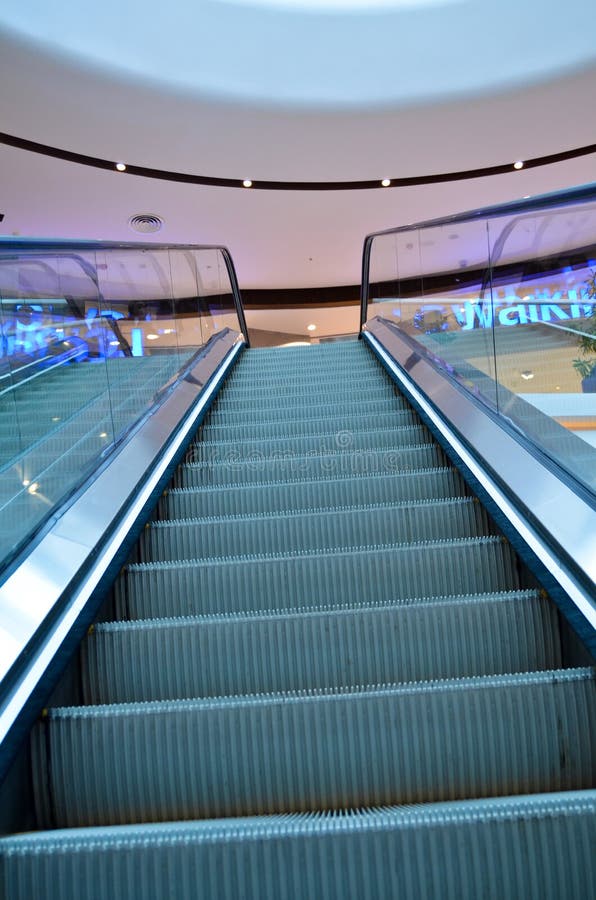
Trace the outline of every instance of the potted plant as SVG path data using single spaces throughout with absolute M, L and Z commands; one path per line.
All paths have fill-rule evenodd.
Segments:
M 578 340 L 578 346 L 580 350 L 580 356 L 572 361 L 573 366 L 581 378 L 582 392 L 596 393 L 596 305 L 594 305 L 591 314 L 586 320 L 583 331 Z M 592 271 L 590 277 L 586 282 L 587 292 L 586 299 L 596 299 L 596 271 Z

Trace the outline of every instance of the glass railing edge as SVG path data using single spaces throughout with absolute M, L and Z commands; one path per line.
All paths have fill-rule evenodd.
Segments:
M 562 479 L 558 471 L 537 458 L 502 417 L 490 414 L 490 410 L 421 353 L 417 353 L 399 332 L 381 319 L 374 319 L 365 326 L 363 337 L 416 406 L 441 442 L 456 448 L 454 454 L 471 477 L 473 488 L 483 487 L 487 497 L 499 507 L 501 521 L 508 521 L 512 530 L 528 548 L 527 562 L 537 561 L 541 576 L 551 580 L 549 587 L 565 614 L 592 652 L 596 654 L 596 555 L 593 550 L 596 537 L 596 508 L 593 495 L 582 485 L 574 485 L 569 478 Z
M 43 527 L 28 551 L 12 562 L 0 585 L 0 779 L 13 757 L 25 725 L 39 704 L 35 696 L 42 678 L 47 692 L 52 688 L 45 676 L 58 650 L 68 658 L 68 647 L 75 645 L 93 619 L 104 587 L 114 577 L 113 564 L 121 565 L 132 533 L 135 538 L 220 388 L 245 345 L 240 335 L 231 332 L 215 340 L 182 380 L 183 389 L 170 391 L 158 410 L 146 418 L 105 465 L 82 486 L 60 512 Z

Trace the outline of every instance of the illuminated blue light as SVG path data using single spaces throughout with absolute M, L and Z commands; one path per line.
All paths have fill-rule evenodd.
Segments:
M 563 306 L 555 302 L 538 304 L 534 303 L 521 303 L 505 306 L 498 304 L 493 305 L 489 302 L 476 302 L 466 301 L 461 309 L 453 311 L 455 318 L 464 330 L 470 330 L 475 327 L 484 328 L 492 328 L 495 314 L 499 325 L 508 327 L 522 324 L 563 321 L 571 319 L 578 319 L 592 315 L 594 304 L 572 302 Z M 561 292 L 556 292 L 552 299 L 559 299 Z M 575 292 L 569 299 L 576 300 Z
M 131 331 L 131 351 L 133 357 L 138 357 L 143 356 L 143 334 L 142 329 L 138 328 L 133 328 Z

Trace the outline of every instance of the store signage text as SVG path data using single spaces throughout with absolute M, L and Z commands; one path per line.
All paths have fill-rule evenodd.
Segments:
M 503 326 L 525 325 L 530 323 L 549 322 L 561 322 L 572 319 L 579 319 L 590 316 L 594 308 L 594 304 L 587 302 L 576 302 L 560 304 L 552 302 L 544 303 L 514 303 L 510 306 L 506 299 L 507 306 L 500 302 L 493 305 L 490 301 L 484 302 L 474 302 L 466 301 L 459 310 L 454 309 L 455 316 L 463 331 L 478 328 L 491 328 L 496 317 L 496 322 Z

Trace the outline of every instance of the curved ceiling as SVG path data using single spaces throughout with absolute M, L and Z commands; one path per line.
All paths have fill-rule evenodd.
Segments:
M 4 27 L 82 68 L 93 67 L 122 81 L 135 80 L 203 98 L 210 97 L 256 104 L 335 109 L 418 104 L 480 94 L 549 79 L 596 64 L 596 50 L 590 25 L 596 21 L 592 0 L 502 0 L 498 5 L 479 0 L 447 0 L 346 4 L 324 0 L 318 4 L 259 0 L 176 0 L 167 4 L 151 0 L 124 3 L 114 0 L 82 6 L 77 0 L 62 0 L 58 9 L 44 0 L 30 0 L 25 4 L 12 4 L 0 14 Z M 572 48 L 565 37 L 575 22 L 583 24 L 573 32 Z
M 4 132 L 52 146 L 128 164 L 208 176 L 288 181 L 341 181 L 405 177 L 491 166 L 560 152 L 596 142 L 593 110 L 596 106 L 596 4 L 591 0 L 503 0 L 499 5 L 476 0 L 406 0 L 341 9 L 333 0 L 289 6 L 290 0 L 175 0 L 167 5 L 153 0 L 85 5 L 65 0 L 58 6 L 35 0 L 0 11 L 0 120 Z M 241 282 L 250 287 L 293 287 L 357 282 L 361 240 L 365 232 L 594 179 L 594 156 L 541 169 L 431 189 L 343 192 L 337 197 L 274 195 L 181 185 L 150 184 L 148 179 L 95 171 L 5 147 L 0 152 L 4 232 L 131 239 L 127 218 L 136 213 L 156 213 L 167 222 L 158 239 L 228 243 L 235 257 Z

